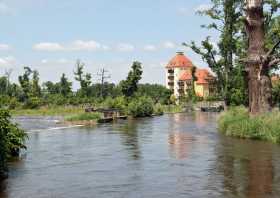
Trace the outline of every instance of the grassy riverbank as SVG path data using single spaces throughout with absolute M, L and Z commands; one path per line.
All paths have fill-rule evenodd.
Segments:
M 226 135 L 241 138 L 246 138 L 262 140 L 269 141 L 276 143 L 280 143 L 280 112 L 277 110 L 269 113 L 254 117 L 250 117 L 248 111 L 245 107 L 234 107 L 229 110 L 221 115 L 218 122 L 218 130 Z

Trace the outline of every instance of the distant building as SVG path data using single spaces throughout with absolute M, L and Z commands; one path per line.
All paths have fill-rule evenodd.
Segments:
M 201 69 L 197 68 L 193 65 L 192 61 L 185 56 L 183 52 L 177 52 L 177 55 L 170 61 L 166 67 L 166 87 L 171 90 L 176 98 L 179 98 L 186 95 L 188 91 L 192 89 L 194 81 L 194 88 L 196 95 L 200 97 L 206 98 L 210 96 L 215 93 L 215 78 L 208 69 Z M 193 78 L 192 72 L 195 67 L 196 71 L 195 74 L 196 79 L 195 82 Z

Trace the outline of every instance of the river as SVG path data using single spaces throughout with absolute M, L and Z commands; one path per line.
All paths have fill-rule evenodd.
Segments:
M 258 141 L 242 140 L 226 137 L 218 133 L 216 121 L 218 115 L 213 113 L 197 113 L 195 114 L 172 114 L 159 117 L 130 120 L 123 120 L 113 124 L 99 125 L 93 128 L 83 127 L 78 127 L 69 128 L 61 126 L 57 126 L 52 118 L 47 119 L 37 118 L 18 118 L 17 121 L 29 132 L 28 150 L 23 152 L 20 160 L 9 163 L 10 174 L 9 178 L 0 184 L 0 198 L 116 198 L 205 198 L 232 198 L 241 197 L 247 198 L 280 197 L 280 146 Z

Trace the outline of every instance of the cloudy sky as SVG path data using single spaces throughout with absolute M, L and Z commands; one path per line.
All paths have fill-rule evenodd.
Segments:
M 215 33 L 201 29 L 200 25 L 207 23 L 208 19 L 195 14 L 197 10 L 206 9 L 209 5 L 209 0 L 107 0 L 0 0 L 0 22 L 1 26 L 0 37 L 0 75 L 8 69 L 13 69 L 12 79 L 16 80 L 18 74 L 22 73 L 24 65 L 40 71 L 41 81 L 53 80 L 58 81 L 62 73 L 66 73 L 73 80 L 73 71 L 76 59 L 80 59 L 86 63 L 86 71 L 92 73 L 94 81 L 98 81 L 96 74 L 100 68 L 105 68 L 111 72 L 111 81 L 116 82 L 125 78 L 132 62 L 136 60 L 143 63 L 144 72 L 142 82 L 155 83 L 164 83 L 164 65 L 175 55 L 176 51 L 184 51 L 197 66 L 206 67 L 205 63 L 189 49 L 181 46 L 181 42 L 199 41 L 207 35 L 212 35 L 215 41 Z

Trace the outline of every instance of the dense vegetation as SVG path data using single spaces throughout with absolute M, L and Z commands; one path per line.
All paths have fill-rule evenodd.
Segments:
M 102 81 L 99 83 L 93 83 L 92 75 L 84 71 L 85 64 L 78 60 L 75 66 L 74 76 L 80 86 L 77 91 L 73 91 L 72 83 L 65 74 L 62 74 L 59 82 L 54 82 L 48 81 L 40 84 L 39 72 L 28 67 L 24 67 L 24 73 L 18 77 L 18 83 L 11 83 L 8 76 L 0 77 L 0 106 L 11 109 L 13 114 L 38 115 L 70 115 L 83 113 L 83 109 L 90 106 L 98 108 L 117 108 L 136 117 L 149 116 L 155 113 L 161 112 L 159 106 L 173 104 L 175 101 L 171 98 L 172 92 L 161 85 L 153 84 L 138 84 L 142 77 L 142 66 L 140 62 L 133 63 L 126 79 L 117 84 L 118 85 L 104 81 L 105 77 L 101 75 Z
M 280 111 L 275 111 L 257 116 L 253 117 L 250 116 L 248 110 L 244 107 L 233 107 L 228 111 L 222 114 L 219 119 L 219 131 L 227 135 L 236 137 L 241 138 L 249 138 L 254 139 L 271 141 L 275 143 L 280 143 Z
M 12 157 L 18 155 L 20 149 L 24 149 L 26 148 L 24 144 L 25 141 L 27 137 L 27 135 L 23 130 L 19 129 L 17 125 L 11 122 L 11 116 L 7 110 L 0 109 L 0 179 L 4 177 L 6 173 L 7 169 L 7 160 Z

